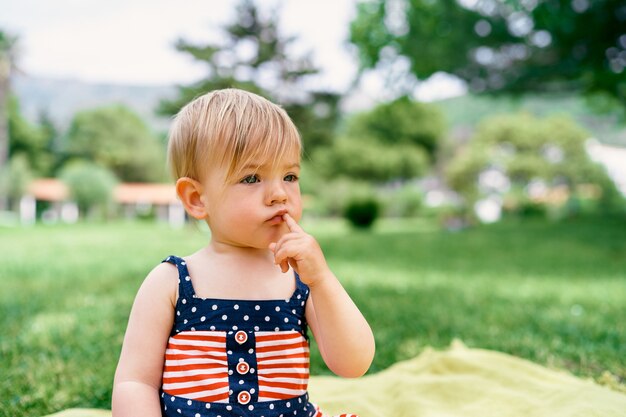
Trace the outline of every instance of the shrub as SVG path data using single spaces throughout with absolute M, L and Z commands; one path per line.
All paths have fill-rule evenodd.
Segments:
M 350 200 L 347 205 L 344 212 L 344 216 L 354 227 L 364 229 L 370 228 L 379 216 L 381 209 L 379 201 L 374 196 L 364 196 L 362 197 L 355 197 Z
M 62 181 L 68 186 L 72 198 L 77 204 L 81 213 L 87 214 L 96 210 L 106 211 L 107 205 L 111 202 L 112 198 L 113 190 L 117 182 L 116 178 L 111 171 L 89 162 L 79 161 L 67 164 L 62 170 L 61 175 Z

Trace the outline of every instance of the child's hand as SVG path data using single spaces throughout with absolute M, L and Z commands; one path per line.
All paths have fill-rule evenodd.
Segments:
M 281 267 L 282 272 L 287 272 L 289 269 L 289 265 L 297 272 L 304 284 L 311 285 L 319 281 L 330 272 L 321 249 L 315 238 L 305 232 L 289 214 L 284 214 L 283 217 L 289 230 L 289 232 L 282 236 L 278 242 L 270 244 L 270 250 L 274 253 L 275 263 Z

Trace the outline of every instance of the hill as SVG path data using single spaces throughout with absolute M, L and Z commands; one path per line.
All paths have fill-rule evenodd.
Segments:
M 13 88 L 19 100 L 24 116 L 31 121 L 36 122 L 42 112 L 46 111 L 60 129 L 64 130 L 69 124 L 75 113 L 82 110 L 113 104 L 123 104 L 135 111 L 155 132 L 167 131 L 169 118 L 156 115 L 155 109 L 160 100 L 173 97 L 176 93 L 176 86 L 141 86 L 110 84 L 95 84 L 72 79 L 54 79 L 25 76 L 16 76 L 13 80 Z

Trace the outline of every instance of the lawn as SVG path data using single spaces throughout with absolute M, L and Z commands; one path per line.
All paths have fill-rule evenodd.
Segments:
M 540 221 L 508 222 L 453 232 L 442 231 L 425 221 L 383 221 L 371 232 L 354 232 L 339 221 L 308 221 L 303 224 L 308 231 L 317 236 L 333 268 L 372 325 L 377 340 L 377 354 L 370 372 L 380 371 L 395 362 L 419 354 L 425 346 L 446 347 L 455 337 L 469 346 L 498 350 L 623 389 L 626 369 L 626 222 L 612 219 L 580 219 L 558 223 Z M 110 408 L 111 383 L 128 315 L 135 292 L 148 271 L 167 254 L 187 254 L 207 242 L 206 232 L 190 227 L 179 231 L 149 223 L 117 223 L 68 226 L 38 226 L 27 229 L 0 229 L 0 371 L 0 416 L 38 416 L 72 407 Z M 312 374 L 327 373 L 315 348 L 312 355 Z

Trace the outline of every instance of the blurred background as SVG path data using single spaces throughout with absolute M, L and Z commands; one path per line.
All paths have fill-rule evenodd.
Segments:
M 1 285 L 0 350 L 4 380 L 0 382 L 0 416 L 40 415 L 73 406 L 110 407 L 110 384 L 132 299 L 146 272 L 170 251 L 183 256 L 206 242 L 208 231 L 189 221 L 177 199 L 165 165 L 167 130 L 172 116 L 189 100 L 214 88 L 239 87 L 262 95 L 283 106 L 299 128 L 305 145 L 301 186 L 305 199 L 305 224 L 321 242 L 330 261 L 374 327 L 379 349 L 371 373 L 419 353 L 426 345 L 445 347 L 456 337 L 469 345 L 505 351 L 624 390 L 626 346 L 626 23 L 626 3 L 616 0 L 323 0 L 315 2 L 242 0 L 166 2 L 0 0 L 0 271 Z M 312 373 L 327 373 L 314 347 Z
M 295 2 L 224 2 L 208 6 L 199 1 L 151 6 L 148 2 L 102 4 L 68 1 L 52 5 L 33 0 L 4 5 L 0 20 L 2 56 L 0 124 L 1 206 L 3 223 L 74 222 L 82 218 L 153 217 L 181 225 L 184 217 L 169 187 L 154 186 L 170 182 L 163 162 L 169 118 L 188 100 L 211 89 L 235 86 L 257 92 L 283 105 L 301 130 L 305 146 L 306 176 L 302 190 L 310 197 L 309 211 L 318 216 L 335 216 L 344 212 L 350 200 L 380 197 L 382 216 L 410 216 L 438 211 L 443 223 L 494 222 L 506 214 L 540 210 L 552 218 L 594 210 L 620 211 L 626 189 L 626 74 L 625 7 L 618 1 L 488 1 L 468 0 L 431 5 L 420 1 L 344 1 L 302 5 Z

